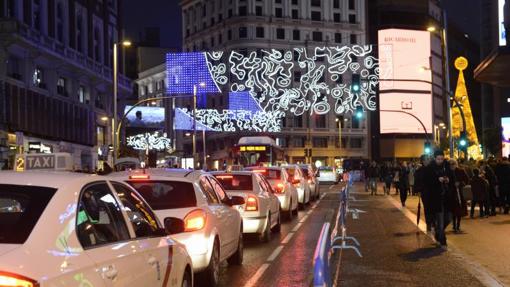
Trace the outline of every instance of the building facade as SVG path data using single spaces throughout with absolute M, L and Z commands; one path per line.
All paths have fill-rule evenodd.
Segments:
M 93 170 L 103 161 L 108 160 L 111 141 L 113 45 L 120 40 L 121 14 L 121 0 L 96 0 L 92 1 L 78 0 L 1 0 L 0 8 L 0 161 L 12 167 L 14 157 L 16 152 L 68 152 L 73 155 L 76 169 Z M 121 98 L 131 93 L 131 83 L 127 78 L 119 76 L 119 94 Z
M 365 45 L 366 20 L 365 1 L 355 0 L 334 0 L 330 1 L 312 0 L 235 0 L 225 1 L 183 0 L 181 4 L 182 12 L 183 52 L 200 51 L 236 51 L 245 55 L 254 51 L 275 49 L 281 51 L 289 50 L 296 47 L 304 47 L 311 51 L 316 47 L 355 45 Z M 282 132 L 275 134 L 265 134 L 276 139 L 277 143 L 284 148 L 287 161 L 292 163 L 301 162 L 312 162 L 318 165 L 332 165 L 339 164 L 343 158 L 368 158 L 370 144 L 368 140 L 367 115 L 362 120 L 354 119 L 350 113 L 338 115 L 331 112 L 325 115 L 307 114 L 296 116 L 288 114 L 283 121 Z M 207 152 L 213 167 L 219 162 L 228 157 L 230 151 L 241 136 L 251 135 L 248 133 L 225 133 L 221 134 L 209 133 L 207 137 Z M 227 94 L 207 96 L 207 108 L 227 109 L 229 100 Z M 346 74 L 341 81 L 351 83 L 351 74 Z M 294 75 L 294 86 L 299 84 L 300 75 Z M 312 156 L 305 157 L 305 149 L 312 149 Z M 190 147 L 186 140 L 182 148 L 185 153 Z M 197 150 L 201 150 L 200 136 Z

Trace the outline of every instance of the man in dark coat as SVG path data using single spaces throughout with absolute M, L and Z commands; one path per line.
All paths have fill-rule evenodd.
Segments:
M 460 228 L 461 218 L 467 215 L 467 207 L 466 202 L 463 195 L 463 189 L 465 185 L 469 184 L 469 178 L 465 170 L 461 167 L 459 165 L 457 161 L 452 158 L 449 162 L 451 171 L 455 174 L 455 181 L 449 196 L 450 209 L 452 213 L 453 225 L 453 229 L 455 233 L 460 232 Z
M 406 202 L 409 188 L 409 169 L 407 164 L 405 161 L 401 164 L 399 172 L 399 190 L 402 207 L 405 207 Z
M 434 159 L 428 166 L 425 171 L 425 189 L 428 199 L 428 207 L 435 216 L 435 225 L 434 223 L 435 237 L 436 241 L 443 247 L 447 247 L 447 241 L 445 233 L 445 229 L 451 218 L 451 213 L 449 210 L 449 204 L 448 199 L 450 198 L 449 194 L 451 189 L 451 185 L 455 183 L 454 176 L 447 163 L 444 159 L 444 154 L 442 150 L 438 150 L 434 152 Z
M 367 169 L 367 175 L 369 182 L 369 188 L 371 192 L 371 195 L 377 195 L 377 182 L 379 175 L 377 164 L 375 161 L 372 161 L 370 165 Z
M 497 164 L 495 172 L 496 172 L 496 176 L 498 181 L 498 194 L 495 192 L 490 194 L 492 200 L 492 197 L 494 204 L 491 204 L 491 215 L 495 215 L 496 211 L 497 204 L 503 208 L 505 213 L 508 213 L 509 209 L 510 201 L 510 163 L 505 156 L 502 161 Z
M 487 198 L 489 194 L 488 190 L 489 188 L 489 183 L 487 180 L 480 176 L 480 172 L 477 168 L 473 170 L 474 175 L 470 183 L 471 184 L 472 198 L 470 213 L 470 217 L 473 218 L 474 216 L 474 210 L 476 205 L 478 204 L 480 209 L 479 208 L 479 213 L 480 217 L 484 217 L 488 211 Z M 485 208 L 485 213 L 484 211 Z

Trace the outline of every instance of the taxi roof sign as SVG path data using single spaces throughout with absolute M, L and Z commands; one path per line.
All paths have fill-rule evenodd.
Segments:
M 68 153 L 53 153 L 51 154 L 39 153 L 37 154 L 21 154 L 16 156 L 16 163 L 14 167 L 15 171 L 42 170 L 67 171 L 73 171 L 73 160 L 72 156 Z

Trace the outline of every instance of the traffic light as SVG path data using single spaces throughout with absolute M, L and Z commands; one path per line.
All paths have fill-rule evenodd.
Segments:
M 351 93 L 356 94 L 357 94 L 360 92 L 361 88 L 361 82 L 360 75 L 358 74 L 354 74 L 352 75 L 351 88 Z
M 462 131 L 460 135 L 458 145 L 459 143 L 459 149 L 464 151 L 467 150 L 468 143 L 467 136 L 465 131 Z
M 431 143 L 427 141 L 426 143 L 425 141 L 424 150 L 424 154 L 429 155 L 431 154 L 432 150 Z
M 355 117 L 359 120 L 363 118 L 364 110 L 363 112 L 363 107 L 361 106 L 357 106 L 356 109 L 355 113 Z
M 306 147 L 304 150 L 304 156 L 307 157 L 308 157 L 308 150 Z

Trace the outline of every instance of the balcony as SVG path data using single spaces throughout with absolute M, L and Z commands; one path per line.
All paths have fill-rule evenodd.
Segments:
M 83 54 L 65 46 L 53 39 L 35 30 L 23 23 L 13 19 L 2 19 L 0 22 L 0 34 L 9 35 L 22 38 L 23 41 L 30 45 L 34 46 L 38 49 L 45 49 L 48 53 L 67 61 L 81 69 L 88 71 L 92 76 L 98 76 L 107 81 L 112 81 L 112 69 L 97 62 Z M 119 75 L 119 84 L 120 88 L 130 91 L 132 90 L 132 81 L 123 75 Z

